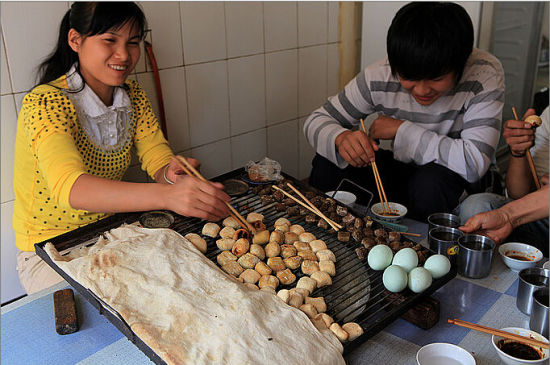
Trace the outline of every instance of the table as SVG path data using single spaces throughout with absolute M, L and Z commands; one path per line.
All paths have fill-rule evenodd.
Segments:
M 469 279 L 458 276 L 433 294 L 441 303 L 441 314 L 439 323 L 430 330 L 423 330 L 399 318 L 379 333 L 346 355 L 346 362 L 351 365 L 358 364 L 399 364 L 414 365 L 416 353 L 423 345 L 435 342 L 446 342 L 456 344 L 471 352 L 479 365 L 500 364 L 499 359 L 491 343 L 492 336 L 445 323 L 448 318 L 457 318 L 495 328 L 514 326 L 528 328 L 530 318 L 518 310 L 515 303 L 518 283 L 517 275 L 505 266 L 499 254 L 495 251 L 490 275 L 483 279 Z M 52 292 L 69 286 L 65 281 L 54 286 L 2 307 L 1 314 L 1 364 L 6 365 L 34 364 L 127 365 L 153 364 L 150 360 L 90 304 L 75 291 L 75 295 L 81 326 L 77 333 L 61 336 L 55 332 Z M 407 219 L 402 223 L 409 226 L 409 232 L 416 232 L 427 236 L 427 225 Z M 427 241 L 425 237 L 420 243 L 427 246 Z

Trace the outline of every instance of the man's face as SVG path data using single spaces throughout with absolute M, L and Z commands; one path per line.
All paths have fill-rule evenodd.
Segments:
M 449 92 L 455 86 L 455 76 L 454 72 L 450 72 L 434 79 L 418 80 L 407 80 L 398 75 L 398 78 L 402 87 L 410 93 L 419 104 L 426 106 L 430 105 L 436 101 L 440 97 Z

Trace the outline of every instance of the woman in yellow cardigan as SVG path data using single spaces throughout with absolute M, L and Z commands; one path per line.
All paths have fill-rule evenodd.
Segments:
M 19 115 L 15 149 L 15 204 L 13 222 L 18 250 L 18 273 L 24 289 L 31 293 L 59 282 L 61 278 L 34 253 L 34 244 L 101 219 L 111 213 L 167 209 L 182 215 L 217 220 L 229 215 L 225 203 L 230 200 L 219 183 L 203 182 L 194 177 L 183 175 L 173 160 L 173 153 L 164 137 L 146 95 L 136 82 L 126 80 L 140 57 L 140 44 L 145 34 L 146 20 L 142 10 L 133 2 L 74 2 L 62 20 L 57 48 L 39 68 L 40 84 L 26 95 Z M 132 146 L 136 149 L 142 167 L 158 184 L 121 182 L 122 178 L 130 163 Z M 197 168 L 200 164 L 197 160 L 189 159 Z

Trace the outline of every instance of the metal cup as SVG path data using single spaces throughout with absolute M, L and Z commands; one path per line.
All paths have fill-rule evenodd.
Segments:
M 516 300 L 516 304 L 519 310 L 525 314 L 530 315 L 533 304 L 533 293 L 539 289 L 548 288 L 550 277 L 550 270 L 536 267 L 532 268 L 528 268 L 524 269 L 519 272 L 519 279 L 517 296 Z
M 493 252 L 495 245 L 494 241 L 484 236 L 473 234 L 466 234 L 458 239 L 457 271 L 462 276 L 475 279 L 487 277 L 490 274 Z
M 451 262 L 451 263 L 455 264 L 456 262 L 457 252 L 456 248 L 458 243 L 458 239 L 464 235 L 463 232 L 455 228 L 440 226 L 438 226 L 428 231 L 430 232 L 428 233 L 429 239 L 429 246 L 431 250 L 439 254 L 447 256 Z
M 529 328 L 534 331 L 539 333 L 548 339 L 549 313 L 549 289 L 547 288 L 536 290 L 533 295 L 533 301 L 532 308 L 530 316 Z
M 436 227 L 441 227 L 439 226 L 445 227 L 458 228 L 460 225 L 460 218 L 456 215 L 448 213 L 434 213 L 429 216 L 427 220 L 429 225 L 428 230 L 429 231 Z

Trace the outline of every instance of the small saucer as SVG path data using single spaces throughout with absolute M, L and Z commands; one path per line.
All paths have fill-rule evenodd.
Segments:
M 173 224 L 175 219 L 173 215 L 167 212 L 161 211 L 151 211 L 145 213 L 140 216 L 139 221 L 142 227 L 147 228 L 169 228 Z
M 233 179 L 229 179 L 224 181 L 223 180 L 224 190 L 229 196 L 239 196 L 244 194 L 248 191 L 249 187 L 249 185 L 245 182 L 241 180 Z

